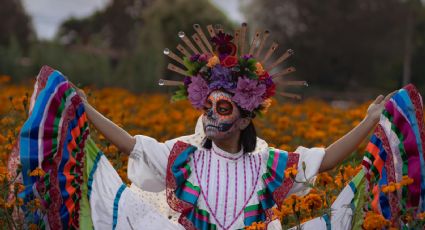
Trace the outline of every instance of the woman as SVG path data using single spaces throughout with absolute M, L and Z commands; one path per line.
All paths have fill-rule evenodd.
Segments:
M 251 116 L 245 115 L 246 111 L 240 109 L 232 99 L 232 95 L 224 91 L 217 90 L 210 93 L 204 107 L 204 113 L 202 121 L 206 139 L 201 147 L 196 141 L 189 141 L 196 147 L 192 148 L 186 143 L 180 142 L 176 139 L 160 143 L 149 137 L 140 135 L 132 136 L 96 111 L 85 99 L 84 103 L 88 118 L 101 133 L 124 153 L 130 154 L 130 159 L 128 170 L 128 178 L 139 187 L 148 191 L 159 191 L 167 187 L 167 197 L 169 206 L 182 214 L 179 221 L 184 227 L 189 228 L 193 226 L 200 228 L 238 229 L 249 225 L 253 222 L 264 221 L 271 217 L 270 209 L 274 203 L 272 197 L 280 201 L 289 194 L 299 192 L 308 192 L 307 187 L 301 183 L 294 183 L 288 178 L 284 178 L 284 170 L 290 167 L 296 167 L 299 173 L 295 176 L 297 181 L 304 181 L 312 178 L 318 173 L 332 169 L 352 153 L 367 136 L 377 123 L 386 101 L 390 98 L 391 94 L 385 97 L 381 95 L 369 106 L 365 118 L 350 132 L 325 149 L 321 148 L 314 148 L 310 149 L 299 147 L 293 154 L 280 150 L 270 149 L 265 145 L 255 146 L 264 141 L 257 139 Z M 277 167 L 267 167 L 268 162 L 279 161 Z M 305 175 L 302 168 L 302 162 L 306 164 Z M 271 196 L 263 200 L 264 195 L 260 193 L 266 193 Z M 186 206 L 197 206 L 188 213 L 184 213 L 192 208 Z M 267 179 L 267 175 L 272 175 L 271 179 Z M 80 94 L 85 98 L 84 94 L 80 90 Z M 261 182 L 258 178 L 266 178 Z M 272 193 L 276 191 L 281 193 Z
M 180 213 L 179 222 L 180 226 L 173 225 L 127 189 L 105 157 L 97 150 L 89 139 L 73 138 L 81 143 L 72 146 L 84 146 L 85 169 L 88 173 L 88 198 L 90 205 L 90 211 L 86 211 L 83 195 L 81 203 L 81 215 L 90 216 L 90 221 L 79 221 L 80 226 L 91 225 L 100 229 L 106 228 L 139 229 L 177 228 L 196 229 L 239 229 L 259 221 L 267 223 L 269 229 L 280 228 L 278 220 L 273 220 L 271 208 L 281 204 L 288 195 L 293 193 L 304 194 L 308 192 L 308 186 L 304 182 L 312 180 L 316 174 L 332 169 L 350 155 L 367 136 L 378 122 L 385 105 L 393 94 L 389 94 L 385 97 L 381 95 L 370 105 L 364 118 L 355 128 L 326 148 L 311 148 L 299 147 L 293 152 L 269 148 L 266 142 L 258 138 L 252 121 L 257 114 L 264 113 L 270 103 L 270 99 L 275 93 L 275 77 L 281 76 L 292 71 L 290 68 L 270 76 L 267 70 L 275 67 L 293 52 L 288 51 L 280 58 L 268 66 L 255 59 L 260 59 L 261 47 L 254 53 L 255 47 L 244 53 L 244 34 L 234 41 L 231 35 L 209 30 L 212 44 L 208 43 L 198 25 L 193 25 L 199 37 L 197 44 L 205 52 L 201 54 L 190 42 L 185 41 L 194 53 L 182 59 L 177 57 L 167 49 L 165 53 L 186 67 L 185 71 L 173 65 L 169 65 L 169 69 L 187 75 L 183 82 L 161 80 L 161 84 L 181 86 L 176 99 L 188 98 L 193 106 L 204 111 L 202 118 L 202 129 L 193 135 L 181 137 L 161 143 L 150 137 L 140 135 L 132 136 L 97 111 L 89 104 L 83 91 L 78 90 L 79 98 L 75 103 L 84 107 L 79 114 L 83 117 L 84 111 L 88 119 L 110 142 L 118 147 L 120 151 L 129 155 L 128 177 L 136 185 L 144 190 L 157 192 L 166 189 L 167 203 L 172 209 Z M 349 212 L 338 211 L 331 221 L 335 229 L 350 229 L 350 216 L 343 216 Z M 342 199 L 338 199 L 338 208 L 348 209 L 354 192 L 347 195 L 344 189 Z M 62 226 L 66 226 L 72 219 L 60 208 Z M 49 81 L 46 87 L 62 85 L 54 80 Z M 24 126 L 21 138 L 32 131 Z M 66 80 L 61 79 L 56 81 L 66 84 Z M 244 23 L 241 31 L 247 31 Z M 86 128 L 83 121 L 77 123 Z M 184 34 L 179 33 L 180 38 L 184 38 Z M 52 88 L 47 92 L 57 92 Z M 267 53 L 265 60 L 272 54 Z

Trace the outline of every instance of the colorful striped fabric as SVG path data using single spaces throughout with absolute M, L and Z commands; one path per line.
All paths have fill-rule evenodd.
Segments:
M 21 129 L 19 141 L 20 156 L 23 180 L 26 190 L 18 195 L 27 203 L 36 197 L 42 200 L 43 206 L 48 210 L 47 215 L 40 219 L 37 214 L 31 215 L 28 211 L 26 217 L 28 221 L 38 223 L 47 228 L 56 229 L 80 228 L 79 217 L 81 209 L 80 202 L 82 198 L 84 175 L 83 176 L 84 167 L 83 162 L 85 142 L 89 134 L 87 120 L 83 104 L 73 88 L 68 83 L 65 77 L 59 72 L 45 66 L 40 72 L 31 101 L 30 110 L 30 116 Z M 28 175 L 37 168 L 41 168 L 46 174 L 40 177 Z
M 261 204 L 254 204 L 256 205 L 251 205 L 247 206 L 244 210 L 244 222 L 245 226 L 250 226 L 252 223 L 257 222 L 261 222 L 266 220 L 265 212 L 264 211 Z
M 421 96 L 413 85 L 408 85 L 396 93 L 386 104 L 379 123 L 366 149 L 366 153 L 362 163 L 366 172 L 367 190 L 371 192 L 368 202 L 368 208 L 382 214 L 386 219 L 391 220 L 394 224 L 398 224 L 399 214 L 404 215 L 408 210 L 413 210 L 413 215 L 425 211 L 425 151 L 424 147 L 425 139 L 425 135 L 422 98 Z M 403 176 L 407 176 L 413 180 L 413 183 L 402 187 L 401 191 L 384 193 L 381 188 L 391 183 L 401 183 Z
M 196 207 L 195 207 L 187 214 L 186 218 L 191 221 L 196 229 L 205 230 L 213 230 L 217 229 L 217 226 L 215 224 L 211 224 L 210 221 L 210 214 L 205 210 L 200 209 Z
M 26 219 L 26 224 L 35 224 L 43 229 L 145 229 L 149 230 L 164 229 L 177 229 L 177 227 L 152 207 L 141 199 L 125 185 L 116 171 L 104 154 L 97 147 L 89 135 L 88 122 L 82 101 L 65 77 L 59 72 L 44 66 L 38 75 L 30 105 L 29 118 L 24 124 L 19 137 L 19 141 L 8 164 L 11 171 L 17 172 L 19 161 L 22 166 L 22 180 L 25 186 L 25 190 L 17 195 L 25 201 L 22 209 Z M 176 179 L 181 183 L 181 196 L 188 201 L 195 203 L 200 191 L 198 187 L 192 185 L 188 182 L 184 183 L 191 172 L 189 168 L 183 167 L 178 170 Z M 198 227 L 207 217 L 204 211 L 193 209 L 193 224 Z M 42 207 L 34 210 L 32 203 L 36 198 L 40 200 Z M 41 172 L 36 176 L 30 176 L 30 172 Z M 179 158 L 176 162 L 183 164 L 185 159 Z M 207 226 L 210 230 L 215 227 L 203 223 L 202 226 Z
M 314 219 L 303 224 L 304 229 L 329 229 L 329 224 L 332 229 L 362 229 L 364 216 L 366 211 L 375 211 L 381 214 L 394 225 L 402 229 L 410 229 L 407 225 L 401 221 L 401 216 L 409 212 L 414 216 L 425 211 L 425 129 L 422 97 L 414 86 L 410 84 L 398 91 L 386 104 L 378 124 L 366 148 L 364 158 L 362 162 L 363 168 L 343 190 L 332 205 L 332 215 L 330 221 L 323 217 Z M 383 187 L 393 183 L 400 183 L 407 176 L 413 179 L 412 183 L 393 192 L 384 192 Z
M 265 213 L 267 218 L 267 222 L 271 221 L 273 217 L 273 213 L 270 209 L 275 205 L 281 206 L 284 200 L 292 187 L 294 181 L 290 179 L 286 179 L 284 174 L 286 169 L 293 167 L 298 167 L 299 154 L 295 153 L 289 153 L 285 151 L 273 148 L 269 148 L 269 156 L 267 162 L 266 172 L 262 176 L 265 185 L 264 189 L 258 191 L 257 194 L 259 197 L 261 206 Z

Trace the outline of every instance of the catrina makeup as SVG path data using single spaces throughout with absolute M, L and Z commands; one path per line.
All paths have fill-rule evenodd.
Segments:
M 235 103 L 231 99 L 232 95 L 222 91 L 213 91 L 209 96 L 204 106 L 204 111 L 203 122 L 205 134 L 209 137 L 215 137 L 217 138 L 224 137 L 233 132 L 237 128 L 235 124 L 240 117 L 240 113 L 238 108 Z

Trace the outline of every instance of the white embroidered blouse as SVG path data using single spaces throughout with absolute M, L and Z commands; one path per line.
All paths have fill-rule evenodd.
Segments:
M 171 208 L 180 213 L 179 223 L 187 229 L 239 229 L 258 221 L 270 222 L 271 208 L 280 202 L 288 195 L 294 193 L 308 193 L 308 188 L 301 183 L 293 183 L 291 179 L 284 177 L 284 170 L 290 166 L 298 168 L 297 181 L 312 180 L 318 171 L 325 152 L 323 148 L 308 148 L 300 147 L 293 153 L 271 148 L 261 139 L 257 139 L 257 147 L 254 152 L 244 154 L 243 151 L 233 154 L 224 151 L 213 144 L 212 149 L 206 149 L 200 146 L 202 136 L 196 135 L 186 136 L 161 143 L 152 138 L 140 135 L 136 135 L 136 145 L 131 153 L 128 168 L 128 178 L 137 186 L 146 191 L 158 192 L 167 189 L 167 201 Z M 268 225 L 268 229 L 280 229 L 280 223 L 273 221 Z M 306 164 L 305 173 L 302 168 L 302 161 Z

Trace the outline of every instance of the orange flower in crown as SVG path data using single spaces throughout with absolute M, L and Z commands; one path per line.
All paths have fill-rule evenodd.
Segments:
M 268 62 L 271 56 L 277 48 L 277 43 L 273 43 L 267 51 L 262 52 L 270 32 L 266 31 L 262 33 L 257 31 L 250 45 L 246 47 L 245 37 L 247 32 L 247 24 L 243 23 L 241 28 L 235 31 L 234 36 L 223 32 L 221 26 L 215 28 L 211 25 L 206 26 L 210 37 L 208 38 L 198 24 L 193 25 L 196 33 L 192 35 L 193 42 L 186 36 L 184 32 L 179 32 L 179 36 L 185 45 L 179 44 L 176 48 L 183 54 L 182 58 L 178 56 L 168 49 L 164 49 L 164 54 L 180 64 L 183 68 L 171 63 L 168 64 L 168 69 L 185 76 L 182 81 L 160 80 L 159 85 L 179 86 L 180 88 L 173 97 L 173 100 L 179 100 L 188 99 L 195 108 L 200 109 L 203 107 L 208 96 L 213 90 L 223 90 L 233 95 L 232 100 L 242 109 L 250 112 L 259 113 L 265 112 L 270 104 L 270 98 L 276 94 L 276 86 L 275 79 L 295 71 L 295 67 L 290 67 L 271 74 L 269 72 L 276 68 L 289 57 L 293 55 L 293 50 L 288 50 L 276 60 L 270 63 Z M 306 85 L 306 81 L 286 81 L 284 85 Z M 293 98 L 299 98 L 299 95 L 292 94 L 284 92 L 280 92 L 281 95 Z

